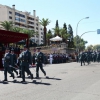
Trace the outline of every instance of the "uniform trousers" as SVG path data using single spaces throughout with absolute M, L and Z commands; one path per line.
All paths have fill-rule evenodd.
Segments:
M 11 73 L 11 76 L 15 76 L 14 75 L 12 72 L 10 67 L 4 67 L 4 80 L 7 80 L 7 71 L 10 75 Z
M 46 74 L 46 72 L 44 71 L 42 63 L 38 63 L 36 66 L 36 77 L 39 77 L 39 67 L 44 74 L 45 76 Z

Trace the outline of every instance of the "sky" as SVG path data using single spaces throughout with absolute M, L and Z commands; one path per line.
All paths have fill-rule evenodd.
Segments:
M 97 34 L 97 29 L 100 29 L 100 0 L 0 0 L 0 4 L 5 5 L 12 7 L 13 4 L 15 4 L 15 7 L 17 10 L 24 11 L 32 12 L 30 13 L 33 14 L 33 10 L 36 10 L 36 16 L 39 16 L 40 19 L 45 18 L 45 19 L 48 18 L 51 22 L 47 27 L 48 30 L 54 28 L 56 23 L 56 21 L 57 19 L 59 23 L 59 27 L 63 27 L 63 25 L 65 22 L 68 26 L 70 24 L 72 26 L 74 34 L 75 37 L 76 35 L 76 31 L 77 23 L 80 21 L 79 26 L 78 24 L 78 29 L 77 33 L 80 37 L 84 32 L 92 31 L 96 31 L 94 32 L 90 32 L 83 35 L 82 38 L 89 42 L 85 45 L 87 46 L 92 44 L 93 45 L 100 44 L 100 34 Z M 84 19 L 82 18 L 89 17 L 89 19 Z M 79 20 L 83 19 L 82 21 Z

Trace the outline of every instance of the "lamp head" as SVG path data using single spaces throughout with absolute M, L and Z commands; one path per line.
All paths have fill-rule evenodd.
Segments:
M 84 19 L 89 19 L 89 17 L 87 17 Z

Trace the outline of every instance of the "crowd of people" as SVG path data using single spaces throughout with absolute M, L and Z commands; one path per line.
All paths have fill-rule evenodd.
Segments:
M 38 46 L 36 51 L 33 50 L 33 55 L 32 52 L 28 49 L 27 45 L 26 47 L 25 45 L 23 49 L 20 48 L 20 46 L 15 46 L 11 45 L 13 46 L 3 46 L 3 51 L 4 49 L 5 53 L 3 57 L 2 62 L 4 69 L 4 81 L 7 81 L 7 72 L 11 74 L 11 78 L 12 76 L 14 80 L 15 76 L 13 72 L 15 72 L 18 77 L 22 78 L 22 82 L 25 82 L 25 73 L 26 71 L 27 75 L 30 75 L 31 79 L 33 79 L 33 75 L 30 70 L 29 68 L 33 66 L 34 64 L 36 67 L 36 78 L 39 78 L 39 67 L 45 76 L 46 76 L 46 73 L 43 68 L 43 64 L 57 64 L 69 62 L 72 58 L 74 62 L 75 59 L 76 61 L 75 53 L 52 53 L 46 54 L 48 53 L 43 53 L 39 50 L 42 48 L 39 47 Z M 17 68 L 19 71 L 19 72 L 16 70 Z
M 33 75 L 29 68 L 32 67 L 33 63 L 34 65 L 34 55 L 32 55 L 30 51 L 29 51 L 27 46 L 24 46 L 24 49 L 20 49 L 20 53 L 18 57 L 16 55 L 13 48 L 10 50 L 11 49 L 7 47 L 5 50 L 5 53 L 3 59 L 2 57 L 2 62 L 4 69 L 4 78 L 3 82 L 7 81 L 7 72 L 12 75 L 11 76 L 14 80 L 15 76 L 13 72 L 15 72 L 18 77 L 23 79 L 22 80 L 21 82 L 25 82 L 25 73 L 26 71 L 27 75 L 30 75 L 31 79 L 33 79 Z M 40 51 L 41 48 L 37 48 L 37 51 L 35 55 L 35 59 L 36 71 L 36 77 L 34 78 L 39 78 L 39 67 L 44 74 L 46 77 L 46 72 L 44 71 L 43 66 L 45 60 L 44 59 L 44 54 L 41 52 Z M 18 71 L 15 69 L 17 69 L 19 70 L 19 74 Z
M 4 46 L 2 47 L 2 51 L 5 51 L 7 47 L 8 49 L 9 47 L 10 52 L 13 48 L 14 52 L 19 53 L 20 53 L 20 46 L 11 45 L 9 46 Z
M 56 64 L 65 63 L 73 61 L 76 61 L 76 58 L 75 53 L 44 53 L 45 64 Z M 33 49 L 34 61 L 34 65 L 35 63 L 35 55 L 36 53 Z
M 76 56 L 66 53 L 53 53 L 49 54 L 45 54 L 45 59 L 46 63 L 54 64 L 65 63 L 69 61 L 71 60 L 69 59 L 73 59 L 74 61 L 75 57 Z
M 89 51 L 83 51 L 80 53 L 79 54 L 78 56 L 77 54 L 77 62 L 81 62 L 81 67 L 84 63 L 84 66 L 86 61 L 89 65 L 91 61 L 92 62 L 100 62 L 100 51 L 93 51 L 87 50 Z

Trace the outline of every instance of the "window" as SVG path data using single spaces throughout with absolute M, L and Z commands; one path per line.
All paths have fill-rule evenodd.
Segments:
M 10 12 L 9 10 L 9 14 L 12 14 L 11 10 Z
M 35 28 L 38 30 L 38 27 Z
M 43 36 L 40 37 L 43 38 Z
M 30 22 L 29 20 L 28 24 L 34 24 L 34 22 Z
M 25 20 L 17 17 L 15 17 L 15 20 L 23 22 L 27 22 Z
M 15 15 L 18 16 L 25 18 L 25 15 L 23 15 L 19 13 L 15 12 Z
M 38 26 L 38 23 L 35 24 Z
M 21 22 L 25 22 L 25 20 L 24 19 L 20 19 Z
M 10 17 L 9 15 L 9 19 L 12 19 L 11 15 Z
M 43 35 L 43 32 L 40 33 Z
M 16 17 L 15 16 L 15 20 L 20 21 L 20 19 Z
M 43 42 L 43 40 L 40 41 Z
M 34 20 L 34 18 L 28 17 L 29 20 Z

